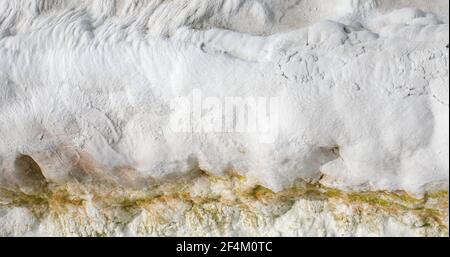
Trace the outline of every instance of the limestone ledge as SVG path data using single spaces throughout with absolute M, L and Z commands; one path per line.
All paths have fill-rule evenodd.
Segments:
M 175 178 L 143 188 L 125 188 L 106 181 L 86 183 L 69 182 L 63 185 L 48 184 L 33 193 L 24 193 L 19 188 L 0 188 L 0 236 L 42 235 L 47 236 L 448 236 L 448 190 L 426 193 L 421 200 L 402 191 L 348 192 L 323 186 L 319 183 L 297 182 L 289 189 L 276 193 L 262 186 L 253 184 L 245 178 L 234 173 L 224 177 L 213 176 L 199 170 L 183 176 Z

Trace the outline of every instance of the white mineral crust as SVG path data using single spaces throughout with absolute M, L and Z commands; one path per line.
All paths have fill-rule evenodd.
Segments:
M 184 177 L 199 168 L 212 176 L 225 176 L 231 171 L 247 179 L 249 184 L 263 186 L 275 194 L 293 186 L 299 180 L 353 192 L 402 191 L 419 198 L 432 191 L 449 191 L 449 17 L 448 0 L 101 0 L 0 0 L 0 188 L 34 196 L 44 185 L 61 186 L 75 182 L 87 188 L 98 181 L 110 181 L 124 189 L 147 190 L 151 183 L 164 183 L 172 177 Z M 10 199 L 0 206 L 0 235 L 273 235 L 320 236 L 359 235 L 443 235 L 439 233 L 414 230 L 414 217 L 402 217 L 403 223 L 386 215 L 369 219 L 352 220 L 339 227 L 335 220 L 337 213 L 353 216 L 350 207 L 329 208 L 330 202 L 299 199 L 277 218 L 268 218 L 275 208 L 255 203 L 259 228 L 250 230 L 233 205 L 223 212 L 229 227 L 224 230 L 196 224 L 188 217 L 176 217 L 177 223 L 170 229 L 151 223 L 146 212 L 135 212 L 125 227 L 114 228 L 91 200 L 89 192 L 78 196 L 85 199 L 82 216 L 92 221 L 75 226 L 61 216 L 58 223 L 52 215 L 38 216 L 25 204 L 20 205 Z M 202 122 L 218 112 L 207 103 L 208 97 L 225 101 L 228 97 L 274 99 L 271 133 L 229 131 L 209 132 L 194 129 L 190 132 L 174 130 L 173 117 L 197 116 L 194 111 L 196 91 L 202 100 L 200 118 Z M 173 103 L 177 98 L 194 99 L 190 110 L 175 108 Z M 221 191 L 198 182 L 194 191 Z M 448 215 L 443 226 L 448 234 Z

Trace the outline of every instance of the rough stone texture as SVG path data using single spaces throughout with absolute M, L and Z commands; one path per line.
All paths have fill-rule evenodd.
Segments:
M 95 0 L 13 0 L 0 3 L 0 235 L 19 235 L 263 235 L 335 236 L 344 235 L 448 235 L 448 213 L 445 209 L 449 178 L 448 1 L 402 0 L 395 1 L 373 0 L 293 0 Z M 183 133 L 173 130 L 170 119 L 179 114 L 170 103 L 178 97 L 193 96 L 196 89 L 205 97 L 276 97 L 280 103 L 274 138 L 268 143 L 266 133 Z M 205 171 L 212 177 L 227 177 L 230 172 L 245 177 L 246 189 L 264 188 L 276 199 L 267 204 L 264 199 L 230 193 L 235 199 L 225 203 L 220 200 L 227 196 L 226 189 L 204 183 L 190 184 L 204 176 L 191 177 L 193 171 Z M 189 196 L 180 195 L 177 189 L 166 190 L 159 198 L 151 194 L 157 185 L 164 187 L 174 182 L 173 177 L 189 178 Z M 313 186 L 327 189 L 315 196 L 301 190 Z M 193 190 L 208 200 L 197 204 L 191 195 Z M 159 211 L 169 212 L 168 220 L 158 220 Z M 214 108 L 204 108 L 202 116 L 214 115 Z M 287 196 L 282 194 L 294 188 L 303 192 Z M 106 191 L 119 195 L 123 201 L 106 196 Z M 134 194 L 143 194 L 144 202 L 136 203 Z M 407 199 L 396 202 L 398 192 Z M 429 195 L 439 195 L 437 203 Z M 332 197 L 327 192 L 341 192 Z

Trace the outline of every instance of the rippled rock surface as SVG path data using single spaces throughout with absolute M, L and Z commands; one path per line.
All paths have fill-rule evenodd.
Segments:
M 0 235 L 145 236 L 448 236 L 449 134 L 448 1 L 404 0 L 291 0 L 14 0 L 0 2 Z

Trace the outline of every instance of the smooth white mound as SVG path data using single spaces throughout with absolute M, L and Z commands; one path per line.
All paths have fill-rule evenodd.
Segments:
M 334 186 L 355 189 L 402 189 L 419 194 L 432 185 L 448 186 L 449 174 L 448 1 L 401 1 L 341 0 L 337 1 L 231 0 L 175 0 L 71 1 L 0 1 L 0 183 L 5 186 L 19 186 L 25 190 L 31 187 L 28 169 L 20 160 L 30 157 L 39 165 L 46 180 L 59 183 L 75 178 L 85 180 L 107 177 L 124 184 L 136 185 L 146 177 L 161 178 L 198 168 L 220 175 L 232 169 L 274 190 L 279 190 L 299 179 L 319 180 Z M 255 133 L 178 133 L 170 125 L 174 112 L 171 103 L 175 98 L 192 95 L 194 89 L 201 90 L 203 97 L 277 97 L 280 101 L 279 127 L 274 142 L 266 143 L 262 139 L 267 135 Z M 203 115 L 208 117 L 208 108 L 203 108 Z

